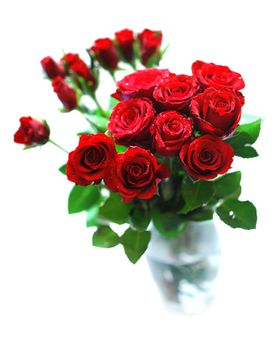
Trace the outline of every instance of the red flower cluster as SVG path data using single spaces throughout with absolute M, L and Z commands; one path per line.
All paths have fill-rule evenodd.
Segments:
M 80 185 L 98 184 L 103 180 L 108 188 L 114 192 L 120 192 L 124 202 L 129 202 L 135 198 L 146 199 L 151 199 L 156 192 L 157 184 L 163 179 L 169 176 L 169 170 L 165 165 L 159 164 L 153 154 L 147 150 L 139 147 L 131 147 L 124 153 L 117 154 L 113 141 L 104 134 L 81 135 L 78 147 L 74 151 L 70 152 L 66 169 L 66 173 L 69 180 Z
M 139 71 L 127 76 L 117 84 L 118 88 L 113 96 L 120 100 L 111 115 L 108 128 L 115 142 L 128 146 L 135 145 L 146 147 L 160 155 L 168 157 L 179 156 L 185 170 L 193 177 L 199 179 L 210 179 L 215 177 L 219 174 L 225 173 L 230 167 L 233 159 L 234 153 L 230 145 L 222 140 L 234 132 L 241 118 L 241 108 L 244 102 L 243 96 L 238 89 L 244 88 L 244 82 L 240 74 L 232 71 L 227 67 L 197 61 L 192 66 L 193 76 L 171 74 L 168 70 L 149 69 Z M 145 97 L 147 106 L 148 114 L 140 107 L 145 105 Z
M 55 92 L 66 110 L 71 111 L 77 107 L 77 96 L 76 89 L 80 89 L 83 94 L 88 94 L 94 99 L 96 90 L 98 86 L 98 65 L 110 71 L 113 75 L 118 66 L 120 60 L 129 63 L 132 67 L 136 67 L 135 59 L 138 58 L 144 66 L 151 66 L 158 65 L 161 58 L 160 48 L 162 41 L 162 32 L 146 29 L 142 32 L 136 35 L 129 29 L 125 29 L 115 33 L 115 39 L 105 38 L 97 39 L 92 47 L 88 51 L 91 63 L 90 66 L 83 61 L 78 54 L 72 53 L 65 54 L 59 61 L 55 61 L 52 57 L 48 56 L 41 60 L 41 66 L 46 76 L 51 80 Z
M 168 70 L 148 69 L 130 74 L 116 84 L 118 88 L 113 96 L 120 100 L 111 113 L 108 128 L 111 138 L 103 134 L 82 136 L 79 145 L 76 150 L 70 153 L 67 165 L 67 175 L 70 180 L 78 184 L 85 185 L 92 183 L 96 184 L 103 180 L 109 189 L 120 193 L 125 203 L 135 198 L 150 199 L 156 192 L 156 186 L 161 180 L 170 176 L 170 171 L 167 165 L 157 163 L 156 155 L 166 157 L 178 157 L 187 173 L 195 179 L 211 179 L 228 171 L 233 161 L 234 152 L 231 146 L 223 140 L 237 128 L 240 119 L 243 96 L 238 90 L 244 87 L 243 78 L 237 73 L 232 71 L 227 67 L 197 61 L 192 66 L 193 76 L 172 74 Z M 112 139 L 116 144 L 128 147 L 124 153 L 117 154 Z
M 115 39 L 105 38 L 97 39 L 90 49 L 91 54 L 94 54 L 96 58 L 102 67 L 108 70 L 113 71 L 117 69 L 120 60 L 130 63 L 133 63 L 135 56 L 135 46 L 139 46 L 139 58 L 142 64 L 147 67 L 158 63 L 161 57 L 160 50 L 162 42 L 162 31 L 154 31 L 147 29 L 137 35 L 135 35 L 133 31 L 129 29 L 125 29 L 115 33 Z

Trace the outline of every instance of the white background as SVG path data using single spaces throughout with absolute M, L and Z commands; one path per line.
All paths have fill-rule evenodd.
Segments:
M 276 63 L 275 46 L 275 13 L 272 1 L 136 1 L 11 1 L 0 4 L 0 102 L 0 155 L 1 159 L 0 182 L 0 350 L 27 350 L 146 349 L 275 349 L 276 286 L 275 281 L 275 146 L 275 100 Z M 237 161 L 236 165 L 243 170 L 243 198 L 254 201 L 259 211 L 258 229 L 254 231 L 229 230 L 225 225 L 219 224 L 223 253 L 216 302 L 202 315 L 187 316 L 169 311 L 162 303 L 149 274 L 145 258 L 133 267 L 125 258 L 121 249 L 102 250 L 91 247 L 91 231 L 85 228 L 85 218 L 81 215 L 69 217 L 66 213 L 66 201 L 71 185 L 56 169 L 66 161 L 65 154 L 49 145 L 30 151 L 22 151 L 22 146 L 13 144 L 13 134 L 18 127 L 18 118 L 25 114 L 47 119 L 51 127 L 52 137 L 66 148 L 72 149 L 77 142 L 73 132 L 77 126 L 79 131 L 87 125 L 78 114 L 61 115 L 56 111 L 60 105 L 47 82 L 43 81 L 39 62 L 42 57 L 49 55 L 59 58 L 63 50 L 85 54 L 84 49 L 90 47 L 96 38 L 108 36 L 126 27 L 139 31 L 146 27 L 163 30 L 165 43 L 171 43 L 162 66 L 176 72 L 189 74 L 191 63 L 197 59 L 227 65 L 242 74 L 246 82 L 244 111 L 264 117 L 262 135 L 256 146 L 261 156 L 257 159 Z M 102 93 L 108 96 L 113 90 L 112 85 L 106 84 Z

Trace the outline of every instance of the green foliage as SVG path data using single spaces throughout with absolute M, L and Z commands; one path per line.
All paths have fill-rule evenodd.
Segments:
M 207 204 L 211 199 L 215 193 L 215 189 L 214 185 L 212 181 L 201 181 L 193 182 L 187 178 L 186 178 L 182 185 L 182 193 L 185 203 L 184 207 L 180 211 L 180 213 L 185 214 L 202 206 Z
M 187 221 L 185 217 L 186 216 L 175 214 L 177 213 L 169 212 L 160 212 L 157 207 L 152 213 L 152 217 L 153 223 L 156 228 L 160 233 L 163 236 L 169 239 L 172 239 L 177 237 L 184 232 L 188 222 Z
M 109 105 L 108 110 L 110 111 L 116 106 L 119 101 L 113 97 L 111 96 L 109 101 Z
M 97 203 L 88 209 L 87 208 L 86 225 L 88 227 L 92 227 L 98 225 L 98 220 L 99 204 L 99 200 Z
M 120 240 L 120 243 L 123 245 L 125 253 L 130 261 L 134 264 L 137 262 L 146 250 L 148 246 L 151 236 L 150 232 L 148 231 L 136 231 L 130 228 L 125 231 Z
M 103 205 L 99 208 L 99 218 L 109 221 L 114 223 L 121 224 L 128 222 L 128 218 L 130 211 L 132 207 L 132 204 L 127 203 L 123 203 L 122 200 L 121 196 L 117 193 L 115 193 L 111 192 L 109 198 L 107 198 Z
M 158 51 L 153 54 L 152 55 L 148 60 L 146 66 L 147 68 L 151 68 L 159 65 L 160 60 L 161 56 L 160 55 L 160 51 Z
M 119 244 L 120 240 L 120 237 L 108 226 L 100 226 L 93 236 L 93 241 L 92 241 L 94 246 L 104 248 L 109 248 L 114 247 Z
M 213 218 L 214 213 L 213 209 L 209 208 L 204 208 L 195 211 L 188 214 L 187 219 L 193 221 L 201 221 L 212 220 Z
M 58 170 L 63 174 L 66 175 L 66 164 L 62 165 Z
M 240 171 L 236 171 L 236 172 L 231 173 L 221 176 L 213 182 L 213 183 L 215 187 L 216 194 L 215 192 L 215 197 L 220 199 L 223 198 L 227 197 L 232 196 L 240 192 L 241 173 Z
M 240 125 L 237 129 L 234 135 L 230 138 L 226 140 L 234 149 L 235 155 L 245 158 L 250 158 L 258 156 L 257 151 L 250 145 L 254 144 L 258 137 L 260 132 L 261 123 L 261 119 L 256 120 L 250 123 Z
M 237 199 L 226 199 L 216 210 L 216 212 L 219 216 L 222 221 L 233 228 L 240 228 L 249 230 L 251 229 L 255 229 L 257 220 L 257 214 L 255 206 L 249 201 L 240 201 Z
M 100 133 L 101 132 L 106 132 L 107 129 L 108 119 L 102 116 L 97 113 L 98 114 L 92 115 L 87 115 L 87 120 L 88 120 L 95 126 L 96 126 Z
M 86 186 L 75 185 L 72 189 L 69 195 L 68 202 L 68 210 L 69 214 L 78 213 L 86 210 L 93 206 L 99 200 L 100 196 L 99 188 L 95 186 L 92 185 Z
M 141 206 L 137 205 L 138 206 L 132 206 L 134 207 L 130 210 L 129 217 L 129 221 L 130 225 L 134 230 L 139 231 L 144 231 L 148 228 L 151 218 L 151 214 L 148 208 L 148 207 Z

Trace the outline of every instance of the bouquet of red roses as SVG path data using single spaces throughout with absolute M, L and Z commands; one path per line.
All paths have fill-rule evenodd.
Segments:
M 98 39 L 88 51 L 90 62 L 88 66 L 77 54 L 67 53 L 58 63 L 48 56 L 40 62 L 63 106 L 62 112 L 76 110 L 83 114 L 89 125 L 89 129 L 80 134 L 77 147 L 69 153 L 67 163 L 59 169 L 75 184 L 69 196 L 68 205 L 69 213 L 87 212 L 87 227 L 94 227 L 93 242 L 95 246 L 107 248 L 122 244 L 129 260 L 135 263 L 145 251 L 150 240 L 149 226 L 151 221 L 161 235 L 169 239 L 180 235 L 189 221 L 211 220 L 215 212 L 228 226 L 249 229 L 255 228 L 257 218 L 255 206 L 250 202 L 238 200 L 241 193 L 241 172 L 229 172 L 235 156 L 249 158 L 258 156 L 252 145 L 258 138 L 261 120 L 248 115 L 242 116 L 244 97 L 240 91 L 245 85 L 242 76 L 225 66 L 197 61 L 192 64 L 192 75 L 175 74 L 166 69 L 156 68 L 165 50 L 161 50 L 162 32 L 147 29 L 135 36 L 131 30 L 125 29 L 115 34 L 115 39 Z M 27 148 L 51 142 L 60 147 L 49 138 L 50 130 L 46 122 L 22 116 L 20 127 L 14 137 L 15 142 L 25 144 Z M 117 90 L 112 94 L 109 111 L 104 110 L 96 97 L 96 91 L 100 83 L 100 71 L 105 68 L 114 79 L 120 63 L 130 67 L 135 71 L 117 82 Z M 95 103 L 96 109 L 91 110 L 83 102 L 82 96 L 90 96 Z M 126 231 L 119 237 L 112 224 L 128 224 Z M 147 68 L 136 70 L 139 63 Z

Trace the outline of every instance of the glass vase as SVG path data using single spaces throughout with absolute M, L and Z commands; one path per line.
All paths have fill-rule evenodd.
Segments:
M 152 223 L 150 227 L 152 238 L 147 251 L 147 257 L 152 275 L 163 297 L 171 306 L 187 313 L 198 313 L 204 310 L 210 303 L 213 299 L 215 281 L 218 273 L 219 265 L 220 249 L 218 235 L 216 228 L 213 221 L 205 221 L 201 222 L 189 222 L 184 231 L 177 239 L 168 239 L 161 235 L 156 229 Z

